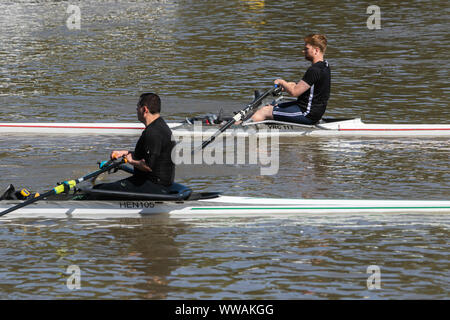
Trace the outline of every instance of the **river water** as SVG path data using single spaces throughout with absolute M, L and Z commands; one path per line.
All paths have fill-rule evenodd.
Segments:
M 80 29 L 69 30 L 66 23 L 68 3 L 56 1 L 0 1 L 0 122 L 115 122 L 134 121 L 137 95 L 150 90 L 162 96 L 164 119 L 177 120 L 223 109 L 230 114 L 250 102 L 255 89 L 267 89 L 276 77 L 298 82 L 309 63 L 302 58 L 303 36 L 313 32 L 325 33 L 330 41 L 326 56 L 332 68 L 332 91 L 327 116 L 359 116 L 370 123 L 448 123 L 450 118 L 448 77 L 449 21 L 442 1 L 377 1 L 373 3 L 346 1 L 253 1 L 249 0 L 183 1 L 76 1 L 81 13 Z M 165 217 L 100 221 L 56 220 L 4 220 L 0 227 L 0 299 L 129 299 L 349 299 L 449 299 L 449 217 L 438 213 L 391 215 L 380 213 L 370 215 L 307 215 L 275 219 L 261 218 L 174 219 Z M 449 139 L 381 138 L 303 138 L 279 140 L 279 169 L 275 175 L 262 175 L 252 166 L 203 166 L 195 170 L 184 164 L 177 169 L 177 180 L 199 191 L 221 191 L 231 195 L 300 198 L 385 199 L 450 199 Z M 11 183 L 37 190 L 49 189 L 56 182 L 93 171 L 97 161 L 105 159 L 113 148 L 133 148 L 137 137 L 61 136 L 57 137 L 1 135 L 0 140 L 0 187 Z M 369 4 L 378 5 L 381 11 L 381 29 L 370 30 L 367 26 Z M 69 265 L 78 266 L 81 272 L 81 288 L 71 290 L 67 285 Z M 380 267 L 380 289 L 368 290 L 368 266 Z

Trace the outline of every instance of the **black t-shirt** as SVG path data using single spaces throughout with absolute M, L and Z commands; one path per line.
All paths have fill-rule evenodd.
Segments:
M 171 155 L 172 150 L 175 145 L 175 141 L 172 140 L 172 134 L 171 130 L 163 119 L 159 117 L 146 127 L 136 145 L 134 153 L 134 159 L 137 160 L 145 159 L 146 164 L 153 170 L 148 173 L 135 168 L 134 176 L 138 178 L 150 180 L 155 183 L 163 185 L 169 185 L 174 182 L 175 170 L 175 164 L 172 162 Z
M 325 112 L 328 100 L 330 96 L 331 78 L 330 68 L 328 62 L 326 61 L 320 61 L 309 67 L 302 79 L 304 81 L 312 87 L 298 97 L 297 101 L 303 113 L 303 115 L 315 121 L 319 121 Z

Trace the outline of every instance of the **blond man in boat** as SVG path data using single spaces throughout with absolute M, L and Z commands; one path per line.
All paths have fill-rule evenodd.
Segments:
M 311 66 L 308 68 L 303 77 L 298 83 L 292 82 L 288 82 L 282 79 L 276 79 L 274 83 L 280 85 L 285 92 L 294 97 L 298 97 L 296 101 L 281 103 L 275 106 L 267 105 L 258 110 L 252 117 L 253 121 L 273 120 L 303 124 L 312 125 L 319 122 L 325 112 L 330 94 L 330 88 L 331 76 L 329 64 L 324 58 L 327 45 L 327 39 L 325 35 L 317 34 L 311 34 L 304 38 L 305 43 L 303 52 L 305 59 L 311 62 Z

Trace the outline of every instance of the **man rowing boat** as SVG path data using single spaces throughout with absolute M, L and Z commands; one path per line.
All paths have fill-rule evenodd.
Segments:
M 325 51 L 327 46 L 327 38 L 323 35 L 317 34 L 313 34 L 304 38 L 305 43 L 304 50 L 305 58 L 313 64 L 308 69 L 299 83 L 292 82 L 288 82 L 282 79 L 275 80 L 274 83 L 280 85 L 282 89 L 292 96 L 299 98 L 295 101 L 282 103 L 274 106 L 267 105 L 258 110 L 252 117 L 252 121 L 262 121 L 267 119 L 311 125 L 319 122 L 325 112 L 330 93 L 330 83 L 331 77 L 329 64 L 324 58 Z
M 116 150 L 111 153 L 111 159 L 125 157 L 128 163 L 134 167 L 134 174 L 130 177 L 116 182 L 99 184 L 93 188 L 97 189 L 133 192 L 160 194 L 168 193 L 168 187 L 174 183 L 175 165 L 172 161 L 171 157 L 171 153 L 175 143 L 172 139 L 172 134 L 171 130 L 160 115 L 161 107 L 161 102 L 159 96 L 153 93 L 145 93 L 141 95 L 137 104 L 137 119 L 144 124 L 145 128 L 140 137 L 135 147 L 135 151 L 121 150 Z

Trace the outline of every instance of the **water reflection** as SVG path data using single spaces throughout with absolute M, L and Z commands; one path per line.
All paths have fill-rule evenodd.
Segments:
M 116 227 L 110 227 L 109 231 L 115 242 L 123 244 L 126 247 L 121 250 L 123 254 L 120 259 L 121 269 L 121 276 L 129 283 L 133 283 L 133 291 L 144 299 L 163 299 L 168 298 L 168 294 L 171 290 L 168 277 L 172 274 L 172 272 L 180 267 L 180 251 L 183 250 L 183 244 L 176 240 L 176 238 L 188 232 L 189 227 L 180 223 L 171 221 L 165 216 L 146 218 L 141 221 L 130 221 L 124 220 Z M 129 286 L 125 282 L 122 289 L 126 291 Z M 131 228 L 126 226 L 131 224 Z M 139 237 L 135 236 L 139 233 Z
M 2 285 L 2 292 L 10 299 L 17 293 L 16 298 L 29 297 L 44 299 L 56 296 L 60 298 L 87 298 L 91 299 L 137 297 L 145 299 L 166 299 L 170 291 L 169 278 L 172 272 L 180 267 L 180 250 L 184 246 L 175 239 L 188 232 L 188 226 L 180 222 L 170 221 L 164 215 L 140 220 L 129 220 L 125 219 L 108 221 L 54 221 L 50 220 L 6 222 L 4 233 L 2 231 L 0 237 L 3 244 L 0 255 L 4 257 L 15 256 L 15 260 L 7 259 L 0 274 Z M 80 268 L 80 290 L 69 290 L 66 284 L 70 276 L 65 270 L 72 265 Z M 13 241 L 21 243 L 20 249 L 13 245 Z M 41 276 L 36 279 L 36 272 Z M 40 291 L 47 288 L 45 293 Z

